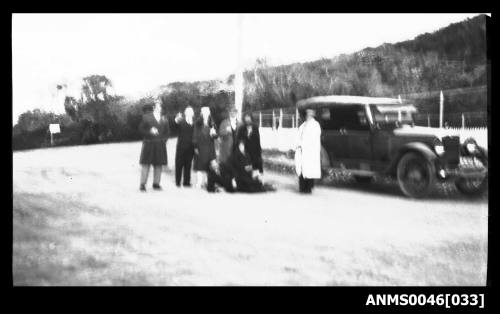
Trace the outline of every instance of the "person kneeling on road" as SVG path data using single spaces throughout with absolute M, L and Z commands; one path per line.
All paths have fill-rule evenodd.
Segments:
M 236 188 L 236 181 L 233 174 L 233 170 L 229 164 L 225 163 L 219 163 L 216 159 L 212 159 L 209 164 L 207 175 L 207 192 L 217 192 L 219 191 L 217 186 L 220 186 L 224 188 L 226 192 L 235 192 Z
M 272 185 L 268 184 L 262 184 L 260 173 L 258 169 L 253 169 L 251 159 L 245 150 L 245 141 L 240 139 L 237 143 L 237 147 L 231 157 L 231 165 L 234 172 L 234 175 L 237 187 L 236 186 L 237 191 L 250 193 L 272 191 L 276 190 Z

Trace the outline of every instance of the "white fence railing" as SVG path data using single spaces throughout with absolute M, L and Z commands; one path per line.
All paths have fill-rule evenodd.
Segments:
M 285 152 L 295 149 L 294 148 L 297 132 L 297 128 L 282 128 L 274 129 L 270 127 L 259 127 L 261 138 L 261 145 L 263 149 L 274 149 Z M 457 133 L 462 141 L 469 137 L 474 138 L 480 146 L 487 148 L 488 142 L 488 135 L 487 128 L 467 128 L 463 129 L 459 128 L 451 128 L 447 129 L 451 133 Z M 438 128 L 432 128 L 434 129 L 439 130 Z
M 463 141 L 468 138 L 471 137 L 475 139 L 480 146 L 487 148 L 488 144 L 488 132 L 487 128 L 481 127 L 483 128 L 450 128 L 450 130 L 452 130 L 456 132 L 460 135 L 461 141 Z

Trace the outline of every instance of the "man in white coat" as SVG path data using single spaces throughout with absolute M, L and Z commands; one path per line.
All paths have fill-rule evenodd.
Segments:
M 296 144 L 295 158 L 296 172 L 299 177 L 299 189 L 301 193 L 311 193 L 314 185 L 314 179 L 317 179 L 321 178 L 321 160 L 320 156 L 321 148 L 321 127 L 314 117 L 315 113 L 313 109 L 307 109 L 305 121 L 299 128 Z

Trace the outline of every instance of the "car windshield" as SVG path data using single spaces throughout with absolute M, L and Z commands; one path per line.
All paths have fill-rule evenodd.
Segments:
M 388 105 L 370 105 L 371 112 L 373 117 L 374 123 L 383 124 L 394 124 L 399 121 L 402 124 L 413 124 L 413 115 L 416 111 L 416 108 L 412 105 L 404 105 L 400 106 Z

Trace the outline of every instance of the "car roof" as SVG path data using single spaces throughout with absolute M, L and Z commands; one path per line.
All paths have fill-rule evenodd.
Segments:
M 321 96 L 313 97 L 301 100 L 297 102 L 298 109 L 303 109 L 307 107 L 312 108 L 317 107 L 323 104 L 349 105 L 358 104 L 364 105 L 368 104 L 381 105 L 394 105 L 401 106 L 402 104 L 399 99 L 395 98 L 373 97 L 358 96 L 336 95 L 331 96 Z

